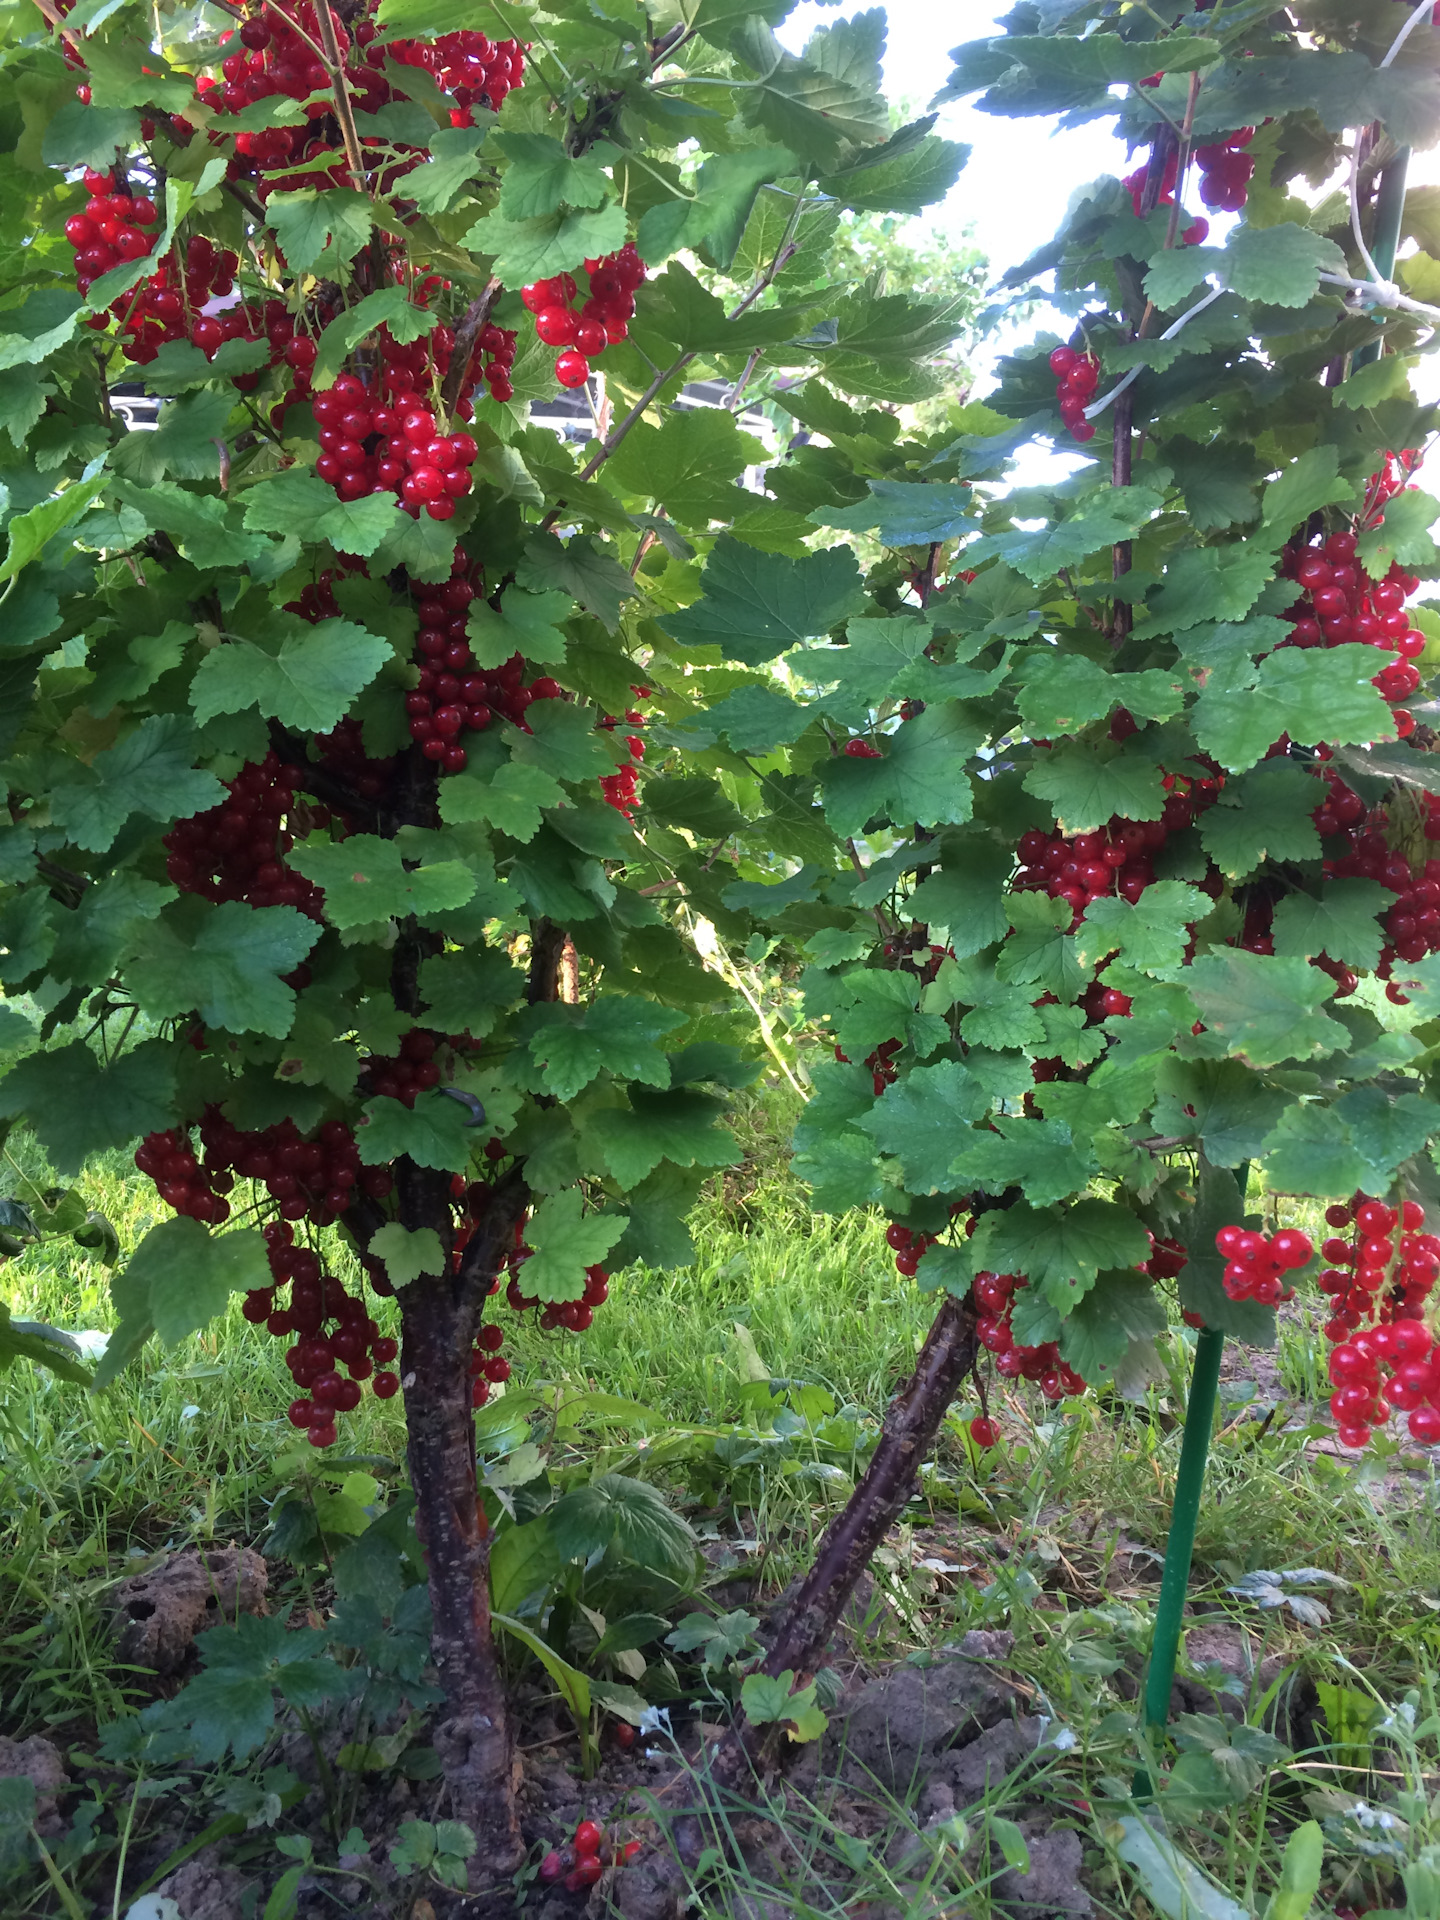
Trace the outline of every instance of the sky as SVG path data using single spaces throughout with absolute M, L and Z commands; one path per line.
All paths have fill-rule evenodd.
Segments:
M 1021 261 L 1053 235 L 1076 188 L 1103 174 L 1122 174 L 1132 167 L 1124 145 L 1104 122 L 1060 132 L 1051 118 L 1010 120 L 980 112 L 968 101 L 941 107 L 936 132 L 971 145 L 971 158 L 946 200 L 922 215 L 921 224 L 960 241 L 971 235 L 989 261 L 993 280 Z M 949 50 L 960 43 L 1003 33 L 1000 22 L 1014 0 L 889 0 L 885 84 L 888 96 L 917 114 L 925 111 L 950 72 Z M 823 5 L 803 0 L 776 32 L 786 46 L 797 53 L 816 27 L 865 10 L 861 4 Z M 1422 399 L 1440 399 L 1440 354 L 1420 361 L 1411 382 Z M 1412 156 L 1408 184 L 1440 183 L 1440 149 Z M 1037 452 L 1036 471 L 1017 476 L 1024 484 L 1039 480 L 1042 459 L 1049 478 L 1069 463 Z M 1429 491 L 1440 490 L 1439 455 L 1423 478 Z M 988 373 L 982 361 L 977 391 L 983 395 Z M 1028 322 L 1027 334 L 1043 325 L 1042 315 Z

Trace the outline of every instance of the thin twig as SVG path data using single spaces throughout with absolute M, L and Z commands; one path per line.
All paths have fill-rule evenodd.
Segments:
M 347 77 L 339 49 L 329 0 L 317 0 L 316 11 L 325 50 L 325 64 L 332 78 L 337 117 L 355 185 L 363 190 L 365 170 Z
M 447 414 L 454 411 L 478 334 L 488 322 L 490 314 L 503 289 L 499 280 L 492 276 L 479 296 L 471 303 L 455 330 L 455 341 L 450 364 L 441 389 L 441 397 Z

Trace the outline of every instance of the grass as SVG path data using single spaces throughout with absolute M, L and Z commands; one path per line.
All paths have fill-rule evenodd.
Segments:
M 1262 1786 L 1194 1820 L 1172 1801 L 1180 1843 L 1231 1893 L 1258 1914 L 1275 1883 L 1285 1837 L 1309 1813 L 1327 1820 L 1327 1888 L 1317 1915 L 1357 1908 L 1384 1884 L 1399 1886 L 1349 1812 L 1358 1789 L 1375 1805 L 1406 1806 L 1403 1861 L 1440 1837 L 1431 1679 L 1440 1656 L 1440 1490 L 1425 1470 L 1394 1457 L 1346 1461 L 1313 1446 L 1303 1405 L 1323 1391 L 1323 1347 L 1299 1319 L 1288 1323 L 1261 1389 L 1278 1382 L 1286 1416 L 1261 1418 L 1275 1393 L 1229 1382 L 1213 1451 L 1191 1603 L 1253 1634 L 1258 1660 L 1272 1656 L 1312 1686 L 1294 1753 L 1266 1772 Z M 638 1465 L 665 1481 L 702 1530 L 760 1545 L 765 1589 L 775 1591 L 803 1563 L 847 1479 L 826 1415 L 848 1409 L 869 1431 L 908 1370 L 933 1306 L 895 1273 L 878 1218 L 811 1215 L 775 1147 L 764 1108 L 745 1117 L 747 1162 L 709 1189 L 692 1222 L 697 1254 L 686 1270 L 622 1273 L 586 1336 L 548 1337 L 504 1314 L 516 1385 L 619 1394 L 654 1411 L 651 1446 L 609 1443 L 605 1464 Z M 1077 1800 L 1113 1802 L 1135 1760 L 1124 1675 L 1140 1670 L 1173 1488 L 1186 1369 L 1184 1330 L 1169 1342 L 1169 1372 L 1139 1404 L 1088 1399 L 1051 1409 L 1027 1388 L 992 1394 L 1004 1448 L 978 1458 L 963 1433 L 964 1404 L 925 1471 L 922 1498 L 877 1563 L 876 1655 L 911 1659 L 972 1628 L 1006 1626 L 1036 1701 L 1075 1744 L 1046 1764 L 1046 1784 L 1008 1786 L 967 1830 L 927 1842 L 904 1909 L 980 1919 L 1012 1842 L 1003 1821 L 1048 1800 L 1069 1819 Z M 109 1392 L 94 1396 L 20 1363 L 0 1378 L 0 1732 L 84 1744 L 137 1694 L 114 1667 L 100 1600 L 138 1557 L 193 1543 L 259 1540 L 285 1491 L 290 1387 L 281 1345 L 245 1323 L 237 1310 L 170 1353 L 153 1344 Z M 827 1800 L 823 1783 L 790 1795 L 777 1813 L 787 1843 L 704 1882 L 700 1912 L 837 1912 L 860 1897 L 895 1901 L 894 1837 L 914 1819 L 901 1806 L 871 1814 L 869 1827 Z M 66 1239 L 31 1249 L 4 1270 L 4 1297 L 15 1315 L 102 1333 L 111 1323 L 106 1272 Z M 78 1184 L 129 1249 L 152 1221 L 150 1189 L 117 1158 L 92 1165 Z M 1092 1886 L 1117 1916 L 1150 1914 L 1113 1822 L 1082 1819 Z M 1322 1593 L 1330 1618 L 1263 1609 L 1228 1591 L 1257 1569 L 1315 1568 L 1341 1581 Z M 343 1427 L 347 1451 L 385 1479 L 401 1475 L 405 1440 L 399 1404 L 366 1399 Z M 794 1382 L 783 1447 L 766 1421 L 749 1465 L 718 1469 L 710 1434 L 755 1429 L 753 1373 Z M 1371 1692 L 1391 1731 L 1346 1723 L 1347 1761 L 1313 1684 Z M 50 1177 L 23 1136 L 6 1147 L 0 1194 Z M 16 1914 L 61 1910 L 40 1885 Z M 1253 1723 L 1270 1711 L 1257 1686 L 1247 1704 Z

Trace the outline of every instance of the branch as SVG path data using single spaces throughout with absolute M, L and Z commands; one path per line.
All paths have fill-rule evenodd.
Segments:
M 684 353 L 667 369 L 658 374 L 621 422 L 606 438 L 596 453 L 576 477 L 580 483 L 588 482 L 615 451 L 668 382 L 679 374 L 698 357 L 698 349 Z M 728 321 L 738 319 L 768 289 L 795 251 L 793 236 L 804 201 L 804 186 L 796 193 L 796 203 L 771 263 L 727 316 Z M 561 517 L 566 504 L 562 499 L 539 523 L 539 532 L 549 531 Z
M 492 276 L 483 291 L 470 305 L 455 330 L 455 341 L 450 364 L 441 391 L 441 398 L 447 414 L 453 413 L 478 334 L 487 323 L 491 312 L 503 289 L 498 279 Z
M 324 63 L 331 76 L 335 93 L 336 114 L 356 187 L 363 190 L 365 177 L 364 164 L 349 89 L 349 85 L 340 53 L 329 0 L 317 0 L 316 11 L 325 53 Z
M 530 1004 L 554 1003 L 560 998 L 559 975 L 566 938 L 565 929 L 547 917 L 532 923 L 532 946 L 527 988 L 527 999 Z

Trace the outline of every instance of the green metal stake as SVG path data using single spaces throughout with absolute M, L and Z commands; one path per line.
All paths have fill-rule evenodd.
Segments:
M 1224 1334 L 1206 1326 L 1198 1335 L 1144 1698 L 1146 1726 L 1152 1734 L 1164 1733 L 1181 1636 L 1198 1517 L 1217 1396 Z M 1150 1798 L 1154 1786 L 1144 1767 L 1137 1772 L 1134 1789 L 1137 1798 Z
M 1407 172 L 1411 148 L 1400 149 L 1381 173 L 1376 197 L 1374 237 L 1370 252 L 1381 277 L 1387 280 L 1392 278 L 1403 218 Z M 1351 357 L 1352 370 L 1371 363 L 1379 357 L 1381 343 L 1378 338 L 1354 350 Z

